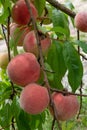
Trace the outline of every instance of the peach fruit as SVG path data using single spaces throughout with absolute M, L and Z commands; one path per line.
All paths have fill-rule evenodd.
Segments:
M 30 83 L 35 82 L 39 79 L 40 73 L 40 66 L 35 56 L 31 53 L 22 53 L 24 54 L 20 54 L 14 57 L 9 63 L 7 67 L 7 72 L 9 77 L 12 82 L 18 85 L 23 86 L 24 86 Z
M 87 32 L 87 12 L 83 11 L 78 13 L 77 13 L 75 17 L 75 21 L 74 19 L 75 22 L 75 25 L 77 29 L 83 32 Z
M 16 2 L 12 9 L 12 17 L 15 23 L 19 24 L 20 25 L 25 25 L 29 23 L 31 19 L 31 17 L 29 11 L 25 2 L 25 0 L 20 0 Z M 38 15 L 37 11 L 35 7 L 31 2 L 30 4 L 34 18 L 36 19 Z M 30 1 L 29 0 L 29 2 L 30 2 Z
M 30 31 L 25 37 L 24 39 L 23 46 L 23 47 L 26 52 L 30 52 L 36 55 L 37 57 L 38 55 L 38 48 L 36 39 L 34 31 Z M 46 55 L 50 47 L 51 43 L 51 41 L 49 37 L 45 37 L 47 38 L 41 39 L 41 42 L 42 52 L 45 56 L 45 53 Z
M 57 111 L 57 115 L 59 120 L 64 121 L 68 120 L 74 117 L 77 113 L 79 109 L 79 105 L 80 106 L 76 96 L 74 95 L 66 95 L 64 96 L 63 94 L 57 93 L 56 92 L 52 94 L 52 98 L 55 105 Z
M 1 52 L 0 55 L 0 68 L 5 69 L 6 69 L 7 65 L 8 65 L 9 61 L 8 53 L 6 52 Z
M 48 92 L 46 88 L 34 83 L 32 83 L 28 85 L 22 90 L 20 97 L 20 107 L 25 111 L 30 114 L 38 114 L 44 111 L 45 109 L 48 105 L 50 100 L 49 101 L 49 96 Z
M 48 51 L 50 47 L 51 43 L 51 39 L 48 37 L 47 37 L 43 39 L 42 38 L 41 43 L 42 51 L 44 55 L 47 54 Z
M 31 27 L 25 26 L 21 26 L 15 23 L 11 23 L 10 26 L 10 37 L 14 39 L 14 41 L 17 45 L 18 46 L 22 46 L 23 45 L 23 41 L 26 34 L 30 31 Z
M 26 52 L 30 52 L 36 55 L 37 56 L 38 56 L 38 52 L 37 41 L 36 40 L 34 31 L 30 31 L 25 37 L 23 43 L 23 47 Z

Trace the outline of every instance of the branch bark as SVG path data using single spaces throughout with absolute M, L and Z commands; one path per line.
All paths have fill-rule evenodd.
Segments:
M 80 96 L 84 97 L 87 97 L 87 94 L 82 94 L 70 92 L 65 91 L 56 89 L 57 88 L 50 88 L 52 92 L 56 92 L 68 95 L 74 95 L 82 97 Z
M 52 5 L 57 9 L 58 9 L 67 14 L 71 17 L 74 18 L 76 14 L 74 11 L 72 11 L 66 7 L 62 4 L 61 5 L 58 1 L 54 0 L 45 0 Z
M 44 58 L 43 57 L 41 45 L 39 36 L 38 31 L 37 25 L 35 19 L 34 19 L 30 4 L 28 0 L 25 0 L 27 6 L 31 17 L 32 22 L 34 29 L 35 34 L 37 42 L 39 54 L 40 56 L 40 62 L 44 76 L 44 79 L 45 85 L 48 90 L 49 95 L 50 99 L 50 103 L 54 111 L 54 114 L 56 121 L 57 119 L 59 130 L 62 130 L 60 123 L 58 119 L 57 111 L 54 103 L 53 102 L 52 97 L 51 99 L 51 94 L 49 82 L 46 74 L 44 62 Z

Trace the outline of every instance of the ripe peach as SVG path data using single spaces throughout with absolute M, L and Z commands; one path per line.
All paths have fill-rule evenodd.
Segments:
M 80 12 L 76 14 L 75 19 L 75 25 L 77 29 L 83 32 L 87 32 L 87 12 L 83 11 L 84 12 Z
M 12 17 L 15 23 L 19 24 L 20 25 L 25 25 L 29 23 L 31 18 L 29 11 L 25 2 L 25 0 L 20 0 L 16 2 L 12 9 Z M 31 2 L 30 4 L 34 18 L 36 18 L 38 15 L 37 11 L 35 7 Z
M 59 120 L 64 121 L 68 120 L 74 117 L 77 113 L 79 109 L 79 105 L 80 106 L 76 96 L 74 95 L 68 95 L 64 96 L 63 94 L 57 93 L 56 92 L 52 94 L 52 98 L 53 100 L 57 111 L 58 117 Z
M 38 56 L 38 48 L 36 39 L 34 31 L 30 31 L 25 37 L 24 39 L 23 46 L 23 47 L 26 52 L 30 52 L 36 54 L 34 55 Z M 48 38 L 41 39 L 41 43 L 42 51 L 44 55 L 46 54 L 51 44 L 51 42 L 50 38 L 46 37 Z
M 23 47 L 26 52 L 30 52 L 36 55 L 37 56 L 38 56 L 38 52 L 37 41 L 36 40 L 34 31 L 30 31 L 25 37 L 23 43 Z
M 35 56 L 31 53 L 22 53 L 24 54 L 20 54 L 14 57 L 9 63 L 7 67 L 7 72 L 9 77 L 12 82 L 18 85 L 23 86 L 24 86 L 30 83 L 35 82 L 39 79 L 40 73 L 40 66 Z
M 9 62 L 8 53 L 6 52 L 1 52 L 0 55 L 0 68 L 5 69 L 6 69 L 7 66 Z
M 31 29 L 31 27 L 25 26 L 21 26 L 15 23 L 11 23 L 10 28 L 10 37 L 14 39 L 14 41 L 17 45 L 18 46 L 22 46 L 23 45 L 23 41 L 25 36 Z
M 49 96 L 48 92 L 46 88 L 34 83 L 32 83 L 28 85 L 22 90 L 20 97 L 20 107 L 25 111 L 30 114 L 38 114 L 44 111 L 45 109 L 48 105 L 50 100 L 49 101 Z
M 43 39 L 42 38 L 41 43 L 42 51 L 44 55 L 47 54 L 48 51 L 50 47 L 51 43 L 51 39 L 48 37 L 47 37 Z

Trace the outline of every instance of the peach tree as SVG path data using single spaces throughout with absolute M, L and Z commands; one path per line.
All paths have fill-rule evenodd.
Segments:
M 55 0 L 0 0 L 0 34 L 3 44 L 7 45 L 4 53 L 3 49 L 0 53 L 0 130 L 4 129 L 5 130 L 53 130 L 72 130 L 77 129 L 79 126 L 85 129 L 87 125 L 84 115 L 86 104 L 86 89 L 83 93 L 84 85 L 83 78 L 84 74 L 84 70 L 83 61 L 86 60 L 87 47 L 86 40 L 83 40 L 81 34 L 87 33 L 87 13 L 83 11 L 84 12 L 75 12 L 75 8 L 72 3 L 68 1 L 61 3 Z M 73 29 L 75 33 L 72 37 L 72 29 Z M 82 124 L 77 125 L 79 121 Z

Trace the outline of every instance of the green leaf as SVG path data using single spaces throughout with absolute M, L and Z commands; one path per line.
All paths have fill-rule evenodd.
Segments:
M 0 125 L 3 127 L 10 125 L 11 117 L 12 119 L 11 107 L 9 103 L 3 105 L 1 110 L 0 111 Z
M 61 34 L 61 33 L 67 36 L 68 38 L 68 32 L 69 31 L 65 30 L 65 28 L 58 26 L 60 27 L 55 27 L 51 29 L 51 31 L 55 31 L 57 34 L 57 32 Z
M 51 66 L 47 63 L 45 61 L 44 65 L 45 64 L 46 73 L 49 80 L 52 81 L 54 77 L 53 74 L 54 73 L 52 69 L 51 70 Z
M 12 91 L 12 88 L 10 87 L 9 87 L 5 88 L 5 90 L 1 93 L 0 97 L 1 95 L 0 102 L 5 102 L 6 99 L 9 99 Z M 3 89 L 4 89 L 4 88 L 3 87 Z M 2 95 L 3 95 L 3 96 L 2 97 Z
M 59 88 L 63 88 L 62 84 L 61 83 L 62 78 L 64 75 L 66 71 L 66 68 L 64 60 L 62 50 L 63 52 L 63 47 L 62 43 L 55 41 L 53 41 L 53 43 L 50 49 L 48 54 L 47 59 L 48 64 L 49 64 L 54 72 L 54 78 L 52 82 L 51 80 L 51 83 L 54 87 Z
M 14 117 L 17 118 L 20 112 L 20 106 L 18 100 L 19 102 L 19 99 L 16 95 L 13 99 L 11 106 L 11 112 L 12 112 Z
M 46 114 L 45 111 L 40 114 L 34 115 L 30 115 L 30 119 L 29 123 L 30 121 L 30 126 L 32 129 L 33 130 L 35 129 L 36 130 L 36 129 L 41 130 L 42 130 L 43 123 L 44 123 L 46 118 Z
M 87 43 L 86 42 L 77 40 L 78 41 L 71 42 L 76 45 L 77 45 L 82 48 L 82 49 L 86 54 L 87 52 Z
M 29 125 L 29 118 L 27 113 L 26 113 L 22 110 L 20 110 L 20 112 L 16 119 L 16 123 L 17 123 L 18 130 L 31 130 L 30 126 Z
M 74 92 L 75 92 L 77 88 L 78 88 L 81 83 L 82 78 L 83 74 L 83 68 L 82 63 L 80 59 L 80 57 L 78 53 L 75 49 L 73 45 L 71 43 L 67 42 L 64 44 L 64 46 L 63 53 L 65 62 L 68 70 L 68 80 L 70 85 L 71 85 L 73 93 Z
M 41 16 L 42 13 L 45 7 L 45 2 L 47 1 L 43 0 L 36 0 L 34 1 L 35 3 L 35 7 L 37 8 L 39 16 Z
M 45 122 L 46 115 L 45 117 L 46 113 L 44 112 L 43 112 L 40 114 L 35 115 L 31 115 L 27 113 L 20 109 L 20 112 L 16 118 L 16 119 L 18 130 L 34 130 L 39 129 L 37 130 L 42 130 L 43 123 Z
M 9 15 L 8 8 L 6 11 L 5 9 L 3 13 L 0 17 L 0 22 L 1 24 L 5 24 L 6 20 Z
M 6 24 L 8 22 L 6 22 L 8 17 L 10 14 L 11 5 L 11 1 L 7 0 L 6 0 L 2 2 L 2 5 L 0 9 L 0 23 L 2 24 Z
M 70 1 L 65 1 L 65 6 L 71 10 L 73 11 L 75 8 L 72 2 Z M 68 17 L 70 18 L 73 25 L 74 27 L 74 19 L 72 17 Z
M 63 30 L 63 34 L 62 32 L 61 30 L 61 33 L 56 33 L 58 34 L 56 35 L 60 36 L 60 34 L 62 34 L 64 35 L 64 33 L 67 38 L 71 35 L 70 34 L 69 25 L 68 18 L 64 13 L 56 9 L 55 8 L 52 12 L 52 17 L 53 25 L 53 29 L 55 27 L 59 27 Z M 66 36 L 66 34 L 67 34 L 67 35 Z

